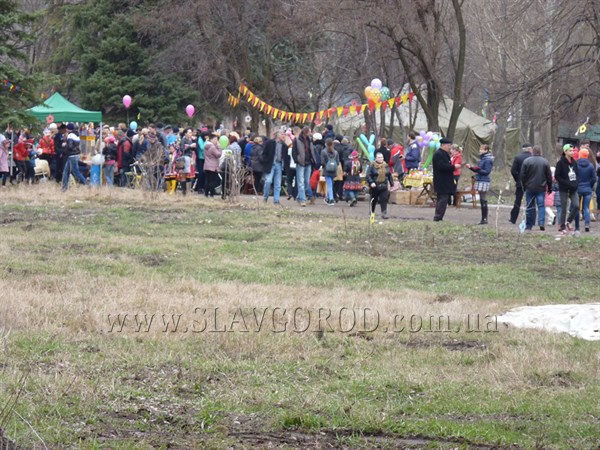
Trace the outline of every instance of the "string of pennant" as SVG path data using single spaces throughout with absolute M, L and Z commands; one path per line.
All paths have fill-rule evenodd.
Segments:
M 10 92 L 14 91 L 21 94 L 22 95 L 28 92 L 24 89 L 21 88 L 20 84 L 16 84 L 7 79 L 3 79 L 2 82 L 2 86 L 7 88 Z
M 363 114 L 367 107 L 370 112 L 377 110 L 390 108 L 411 102 L 414 97 L 414 93 L 409 93 L 382 101 L 376 101 L 370 100 L 365 104 L 359 104 L 347 106 L 338 106 L 318 111 L 308 112 L 292 112 L 279 109 L 267 103 L 259 98 L 242 83 L 239 87 L 237 96 L 228 92 L 228 103 L 234 108 L 238 106 L 242 97 L 246 100 L 248 104 L 276 120 L 289 121 L 293 121 L 297 123 L 308 123 L 312 122 L 317 118 L 320 120 L 332 118 L 335 114 L 339 117 L 344 117 Z

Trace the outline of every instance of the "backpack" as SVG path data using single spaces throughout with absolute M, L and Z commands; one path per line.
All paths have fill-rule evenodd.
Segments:
M 326 162 L 324 171 L 329 175 L 330 174 L 337 174 L 338 165 L 336 159 L 334 158 L 328 158 L 327 162 Z

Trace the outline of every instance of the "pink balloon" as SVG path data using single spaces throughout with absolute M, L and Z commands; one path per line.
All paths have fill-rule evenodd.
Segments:
M 190 104 L 191 105 L 187 105 L 185 110 L 189 118 L 192 118 L 195 112 L 195 108 L 194 106 Z
M 127 95 L 126 94 L 123 98 L 123 103 L 126 109 L 128 109 L 130 106 L 132 102 L 132 100 L 131 96 Z

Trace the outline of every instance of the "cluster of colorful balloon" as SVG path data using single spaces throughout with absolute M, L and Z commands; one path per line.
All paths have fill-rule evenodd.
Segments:
M 441 136 L 437 133 L 422 130 L 416 138 L 417 144 L 421 150 L 428 148 L 430 152 L 426 161 L 423 165 L 424 168 L 427 168 L 431 163 L 433 155 L 436 150 L 440 148 L 440 142 Z
M 381 80 L 376 78 L 371 81 L 371 85 L 366 87 L 364 92 L 367 99 L 376 102 L 381 102 L 389 100 L 391 94 L 389 88 L 385 86 L 383 86 Z
M 429 148 L 430 150 L 434 151 L 440 148 L 440 140 L 441 138 L 439 134 L 430 131 L 426 132 L 427 131 L 422 130 L 416 138 L 417 144 L 421 149 L 425 148 Z

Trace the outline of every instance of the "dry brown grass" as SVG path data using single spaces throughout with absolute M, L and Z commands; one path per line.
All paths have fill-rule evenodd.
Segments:
M 29 420 L 50 447 L 72 447 L 83 438 L 84 448 L 95 448 L 90 440 L 98 436 L 128 437 L 121 449 L 141 440 L 151 447 L 164 443 L 166 435 L 144 430 L 143 423 L 175 418 L 164 433 L 183 436 L 182 448 L 207 445 L 196 440 L 206 429 L 225 438 L 233 430 L 280 430 L 282 422 L 317 428 L 371 430 L 436 437 L 467 436 L 468 442 L 499 442 L 507 433 L 513 440 L 523 428 L 527 432 L 519 442 L 526 446 L 547 438 L 553 447 L 574 446 L 562 441 L 563 431 L 546 438 L 547 429 L 576 429 L 575 447 L 588 448 L 594 433 L 587 431 L 600 415 L 596 402 L 588 402 L 582 413 L 576 404 L 598 393 L 600 350 L 568 336 L 533 330 L 510 329 L 498 324 L 497 332 L 465 332 L 466 318 L 492 316 L 504 312 L 514 300 L 481 301 L 471 290 L 463 295 L 444 295 L 401 288 L 314 287 L 310 282 L 292 284 L 223 282 L 203 283 L 187 272 L 169 279 L 152 268 L 162 252 L 126 259 L 126 263 L 143 267 L 125 276 L 104 276 L 82 266 L 79 244 L 56 257 L 52 241 L 38 257 L 65 267 L 51 275 L 38 273 L 36 260 L 25 259 L 0 278 L 0 392 L 15 392 L 24 373 L 29 374 L 18 412 Z M 21 215 L 28 219 L 11 230 L 32 226 L 30 208 L 40 208 L 47 220 L 54 219 L 47 206 L 74 213 L 55 216 L 66 221 L 64 234 L 70 233 L 82 218 L 75 213 L 80 209 L 115 207 L 179 212 L 190 208 L 231 213 L 232 205 L 193 196 L 163 196 L 151 201 L 143 192 L 76 187 L 64 194 L 55 186 L 9 189 L 0 196 L 6 227 Z M 318 333 L 318 309 L 336 312 L 345 307 L 360 313 L 366 308 L 379 313 L 380 325 L 373 333 L 350 328 L 348 317 L 341 323 L 330 321 L 336 331 Z M 330 235 L 332 222 L 327 218 L 286 215 L 284 238 L 309 230 L 308 246 Z M 273 322 L 272 310 L 277 307 L 290 312 L 297 308 L 311 312 L 311 326 L 305 333 L 295 333 L 291 322 L 286 333 L 276 333 L 284 323 L 278 315 Z M 138 332 L 131 321 L 122 332 L 110 331 L 108 315 L 157 314 L 149 332 Z M 195 309 L 219 307 L 221 323 L 234 332 L 190 332 L 200 319 Z M 35 246 L 35 239 L 12 235 L 0 241 L 0 254 L 15 262 L 25 241 Z M 37 446 L 38 440 L 17 417 L 11 417 L 11 439 Z M 428 317 L 450 317 L 451 329 L 460 324 L 461 332 L 428 332 Z M 424 321 L 424 329 L 395 333 L 390 322 L 395 315 L 404 316 L 403 326 L 409 328 L 411 315 Z M 165 332 L 162 315 L 182 314 L 179 332 Z M 261 333 L 254 332 L 252 309 L 269 308 Z M 132 236 L 132 241 L 141 248 L 159 246 L 160 236 Z M 93 256 L 98 246 L 124 244 L 122 236 L 82 248 Z M 268 233 L 268 217 L 248 224 Z M 258 421 L 246 426 L 231 424 L 234 416 Z M 214 252 L 218 264 L 231 264 L 230 255 Z M 249 333 L 240 322 L 232 323 L 235 313 L 243 312 Z M 446 420 L 456 427 L 445 433 L 435 423 Z M 261 264 L 248 253 L 240 266 Z M 565 418 L 558 407 L 570 397 Z M 545 301 L 533 293 L 527 301 L 534 304 Z M 51 239 L 64 239 L 63 231 L 52 231 Z M 539 431 L 534 424 L 542 419 L 550 424 Z M 240 205 L 241 213 L 255 205 Z M 407 428 L 397 428 L 397 423 L 412 424 Z M 73 418 L 92 414 L 93 419 Z M 93 264 L 102 267 L 101 256 Z M 111 235 L 104 229 L 98 236 Z

